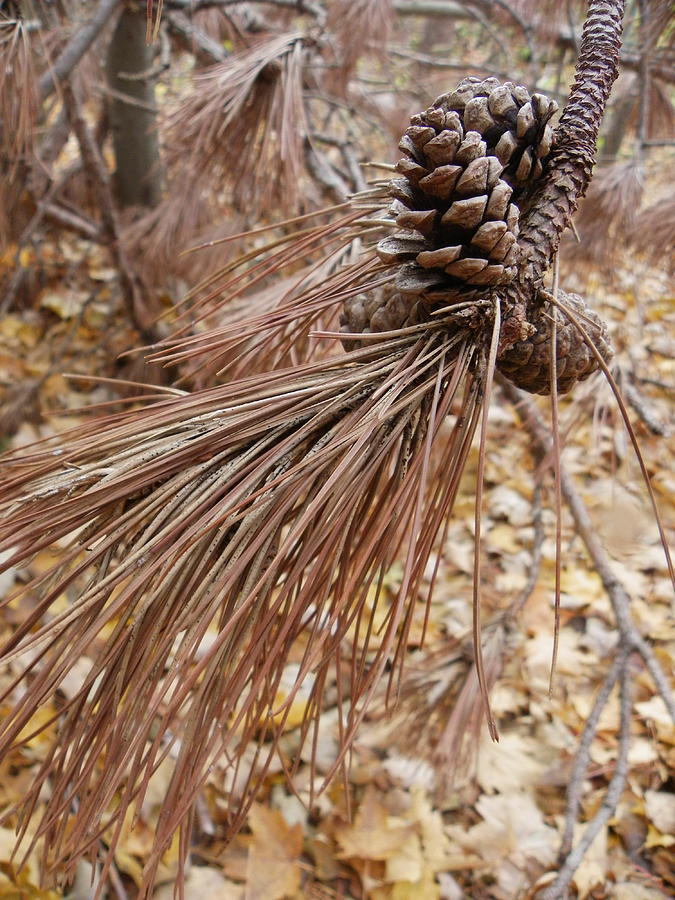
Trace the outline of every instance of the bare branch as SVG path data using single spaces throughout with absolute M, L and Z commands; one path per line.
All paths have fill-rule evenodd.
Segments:
M 578 744 L 573 768 L 568 786 L 564 829 L 559 856 L 565 858 L 572 850 L 574 828 L 578 815 L 583 787 L 583 782 L 586 776 L 591 747 L 596 734 L 599 721 L 615 685 L 625 665 L 629 650 L 622 650 L 615 659 L 594 702 L 593 706 L 587 718 Z
M 103 243 L 104 239 L 100 227 L 92 220 L 82 214 L 67 209 L 55 203 L 46 203 L 43 208 L 43 214 L 45 218 L 82 236 L 87 239 L 97 243 Z
M 567 896 L 567 889 L 585 854 L 600 831 L 616 813 L 618 803 L 626 783 L 629 767 L 628 757 L 630 746 L 630 722 L 632 706 L 631 684 L 628 653 L 621 658 L 620 667 L 620 727 L 618 753 L 615 771 L 607 790 L 605 798 L 599 810 L 587 826 L 576 847 L 569 852 L 559 870 L 555 881 L 541 893 L 541 900 L 564 900 Z
M 121 0 L 100 0 L 98 7 L 92 17 L 79 28 L 58 57 L 41 78 L 39 82 L 39 95 L 42 102 L 54 92 L 57 83 L 66 78 L 73 70 L 121 4 Z
M 228 55 L 224 47 L 201 30 L 183 13 L 177 12 L 167 12 L 166 19 L 170 32 L 179 38 L 195 56 L 201 64 L 206 65 L 225 61 Z
M 315 151 L 309 140 L 305 140 L 305 163 L 308 171 L 321 187 L 328 199 L 332 202 L 343 202 L 350 192 L 350 187 L 336 170 L 322 157 Z
M 612 606 L 620 633 L 622 647 L 639 652 L 674 722 L 675 718 L 675 699 L 667 677 L 647 642 L 639 632 L 630 614 L 630 597 L 613 570 L 583 501 L 578 493 L 568 472 L 561 467 L 560 476 L 563 495 L 572 515 L 577 533 L 584 543 L 595 569 L 599 575 Z M 520 415 L 524 426 L 530 435 L 537 454 L 542 457 L 549 453 L 551 442 L 550 434 L 537 407 L 531 399 L 505 379 L 500 378 L 500 383 L 505 394 L 514 404 Z
M 242 4 L 240 0 L 165 0 L 164 4 L 167 9 L 192 13 L 203 9 L 216 8 L 223 8 Z M 256 2 L 295 10 L 321 20 L 325 19 L 325 13 L 322 7 L 304 0 L 256 0 Z
M 556 132 L 556 146 L 551 155 L 548 169 L 531 200 L 529 213 L 524 216 L 521 228 L 520 244 L 524 259 L 523 273 L 535 282 L 542 277 L 559 246 L 561 234 L 568 226 L 580 198 L 584 196 L 590 180 L 595 158 L 597 135 L 611 87 L 618 74 L 618 61 L 622 28 L 623 0 L 592 0 L 584 27 L 574 86 Z
M 667 426 L 657 418 L 645 399 L 630 380 L 627 379 L 622 382 L 622 391 L 626 400 L 644 424 L 653 434 L 661 436 L 666 436 L 670 433 Z
M 71 124 L 79 145 L 86 173 L 101 211 L 103 231 L 109 242 L 111 253 L 119 273 L 122 290 L 130 317 L 146 339 L 153 337 L 148 330 L 146 322 L 148 314 L 140 281 L 132 269 L 119 240 L 119 228 L 113 200 L 110 176 L 69 81 L 64 81 L 61 86 L 64 102 Z

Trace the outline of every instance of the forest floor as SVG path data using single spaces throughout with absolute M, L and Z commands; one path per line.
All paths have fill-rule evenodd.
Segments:
M 317 796 L 310 796 L 310 765 L 302 761 L 291 792 L 279 762 L 270 772 L 244 832 L 227 846 L 221 836 L 229 790 L 237 792 L 224 763 L 213 771 L 198 809 L 195 845 L 186 888 L 188 899 L 367 898 L 371 900 L 503 900 L 532 897 L 555 873 L 565 817 L 565 793 L 582 730 L 609 668 L 618 633 L 610 603 L 567 511 L 563 509 L 563 560 L 560 646 L 551 696 L 549 690 L 554 623 L 555 521 L 551 467 L 535 470 L 528 435 L 511 405 L 496 388 L 491 407 L 482 555 L 486 659 L 494 682 L 492 701 L 500 732 L 499 744 L 489 740 L 471 670 L 471 590 L 476 450 L 469 461 L 444 547 L 426 628 L 424 602 L 417 603 L 403 680 L 387 714 L 382 697 L 358 733 L 348 774 Z M 103 250 L 73 239 L 20 260 L 23 267 L 41 269 L 36 304 L 0 319 L 0 383 L 5 447 L 18 447 L 72 425 L 87 413 L 70 411 L 115 397 L 108 385 L 65 378 L 63 373 L 144 378 L 141 363 L 114 361 L 139 341 L 118 303 L 115 275 Z M 675 625 L 672 590 L 645 486 L 608 386 L 599 378 L 581 386 L 560 405 L 564 465 L 573 476 L 616 573 L 631 597 L 631 613 L 667 673 L 675 671 Z M 613 814 L 591 845 L 573 878 L 575 896 L 637 900 L 675 895 L 675 728 L 640 659 L 634 665 L 628 780 Z M 672 399 L 675 376 L 675 298 L 665 276 L 635 267 L 614 273 L 611 287 L 595 273 L 584 292 L 612 323 L 617 370 L 630 377 L 639 397 L 633 416 L 649 474 L 664 520 L 673 522 L 675 487 Z M 153 777 L 136 830 L 127 829 L 118 849 L 108 897 L 134 897 L 171 770 L 170 760 Z M 615 690 L 603 710 L 591 749 L 576 838 L 603 802 L 619 756 L 619 701 Z M 0 807 L 11 806 L 21 795 L 48 748 L 51 726 L 7 757 L 0 770 Z M 0 897 L 48 898 L 68 895 L 39 889 L 35 852 L 20 873 L 10 859 L 15 835 L 9 824 L 0 828 Z M 331 767 L 336 751 L 337 707 L 324 710 L 317 753 L 317 781 Z M 27 569 L 12 569 L 0 577 L 0 593 L 6 594 L 54 562 L 47 551 L 38 553 Z M 301 695 L 294 700 L 281 747 L 286 761 L 294 760 L 304 708 Z M 156 898 L 171 898 L 178 845 L 166 854 Z M 31 601 L 26 597 L 3 608 L 0 638 L 4 638 Z M 85 657 L 74 665 L 62 689 L 66 699 L 90 668 Z M 544 534 L 536 586 L 529 591 L 539 512 Z M 84 864 L 70 897 L 87 897 L 89 871 Z M 290 685 L 298 662 L 291 657 L 287 666 Z M 389 590 L 401 574 L 395 565 L 389 574 Z M 41 714 L 46 722 L 55 709 L 48 705 Z M 10 254 L 0 267 L 15 264 Z M 2 672 L 0 687 L 12 676 Z

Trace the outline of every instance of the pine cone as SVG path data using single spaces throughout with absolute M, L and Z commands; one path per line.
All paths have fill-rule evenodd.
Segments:
M 599 369 L 599 363 L 574 324 L 565 317 L 564 311 L 559 311 L 546 300 L 546 292 L 541 292 L 542 305 L 535 311 L 531 311 L 528 317 L 528 323 L 534 330 L 530 337 L 514 344 L 498 357 L 498 369 L 518 387 L 531 393 L 549 394 L 551 385 L 550 372 L 550 354 L 552 330 L 552 317 L 557 313 L 556 351 L 557 385 L 558 393 L 564 393 L 570 390 L 576 382 L 584 380 Z M 579 295 L 567 293 L 561 290 L 559 294 L 560 301 L 571 308 L 606 363 L 612 358 L 613 353 L 606 325 L 585 303 Z
M 525 88 L 493 79 L 466 78 L 452 93 L 441 95 L 429 109 L 413 118 L 399 145 L 408 158 L 399 161 L 396 169 L 403 177 L 392 181 L 390 190 L 394 200 L 391 210 L 401 231 L 379 242 L 377 255 L 389 265 L 409 264 L 398 275 L 397 286 L 412 300 L 437 291 L 456 291 L 465 286 L 493 286 L 509 283 L 516 274 L 519 208 L 514 202 L 542 171 L 542 162 L 551 149 L 552 131 L 548 122 L 558 105 L 538 93 L 531 97 Z
M 345 301 L 340 318 L 340 332 L 364 334 L 386 332 L 417 324 L 425 318 L 427 310 L 422 301 L 416 301 L 411 306 L 407 297 L 392 285 L 386 285 L 368 293 L 359 294 Z M 343 343 L 346 350 L 352 350 L 362 346 L 361 342 L 346 339 Z

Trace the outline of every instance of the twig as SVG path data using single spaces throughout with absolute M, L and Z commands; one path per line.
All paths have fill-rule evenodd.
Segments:
M 39 207 L 44 217 L 61 226 L 71 230 L 87 239 L 97 243 L 104 243 L 104 237 L 99 226 L 92 220 L 79 213 L 67 209 L 55 203 L 41 203 Z
M 640 634 L 630 614 L 630 597 L 614 572 L 583 502 L 566 470 L 562 467 L 560 472 L 562 492 L 574 520 L 576 532 L 584 543 L 596 571 L 600 577 L 613 609 L 621 637 L 620 647 L 638 652 L 642 658 L 671 717 L 675 723 L 675 699 L 667 677 L 648 644 Z M 539 456 L 546 456 L 550 451 L 551 437 L 539 411 L 531 399 L 505 379 L 500 378 L 500 383 L 505 394 L 514 404 L 520 415 L 524 426 L 528 431 Z
M 363 176 L 362 170 L 354 151 L 354 147 L 351 141 L 345 141 L 341 147 L 341 154 L 350 177 L 354 186 L 355 191 L 359 191 L 366 190 L 367 184 Z
M 411 51 L 404 50 L 400 48 L 391 48 L 387 51 L 390 56 L 413 61 L 431 68 L 436 68 L 454 70 L 459 70 L 464 73 L 468 70 L 472 72 L 484 72 L 488 74 L 497 76 L 506 80 L 509 75 L 502 69 L 485 65 L 476 65 L 472 64 L 469 68 L 466 62 L 454 62 L 444 58 L 436 58 L 427 54 Z
M 44 219 L 49 219 L 61 226 L 72 230 L 90 240 L 100 243 L 104 243 L 104 237 L 98 225 L 87 217 L 56 204 L 55 199 L 68 180 L 82 168 L 78 163 L 74 163 L 66 169 L 58 180 L 49 184 L 48 176 L 44 173 L 37 174 L 34 170 L 30 173 L 28 181 L 29 189 L 34 196 L 37 208 L 18 239 L 15 257 L 17 262 L 4 294 L 0 301 L 0 314 L 12 308 L 26 276 L 27 269 L 17 264 L 21 250 L 29 244 Z M 36 198 L 40 186 L 44 192 L 42 197 Z M 38 176 L 44 184 L 36 184 Z
M 468 10 L 470 14 L 480 25 L 504 55 L 505 59 L 509 59 L 510 55 L 507 46 L 498 31 L 490 24 L 488 16 L 483 14 L 480 10 L 472 8 L 469 5 Z
M 468 9 L 464 4 L 450 0 L 445 0 L 445 2 L 435 2 L 432 0 L 394 0 L 394 10 L 399 15 L 404 15 L 433 17 L 470 18 L 470 13 Z
M 132 268 L 120 243 L 117 217 L 114 207 L 110 177 L 69 80 L 62 83 L 62 91 L 65 105 L 78 142 L 86 174 L 101 211 L 103 231 L 109 242 L 110 250 L 119 273 L 121 287 L 127 309 L 131 319 L 146 340 L 153 341 L 153 336 L 146 323 L 148 315 L 140 281 Z
M 350 194 L 350 187 L 334 168 L 327 163 L 314 149 L 308 138 L 305 142 L 305 161 L 307 169 L 312 176 L 321 186 L 327 197 L 333 202 L 343 202 Z
M 606 792 L 605 798 L 599 810 L 587 826 L 576 847 L 568 853 L 558 872 L 556 879 L 540 896 L 540 900 L 564 900 L 567 894 L 567 889 L 583 857 L 600 831 L 615 814 L 618 803 L 625 786 L 629 767 L 628 757 L 630 746 L 630 724 L 632 705 L 631 681 L 629 667 L 629 654 L 625 653 L 621 658 L 619 667 L 620 675 L 620 726 L 617 761 L 615 771 Z
M 113 862 L 109 868 L 108 879 L 114 890 L 118 900 L 129 900 L 128 894 L 125 888 L 116 866 Z
M 329 145 L 335 147 L 339 150 L 352 183 L 354 192 L 362 191 L 367 189 L 367 184 L 363 176 L 361 169 L 361 165 L 356 158 L 352 140 L 349 138 L 345 139 L 312 131 L 312 140 L 316 140 Z
M 108 22 L 118 6 L 122 5 L 120 0 L 100 0 L 98 7 L 91 18 L 76 30 L 72 39 L 68 42 L 59 56 L 39 80 L 38 87 L 39 96 L 42 102 L 53 93 L 57 84 L 68 77 Z
M 165 0 L 166 8 L 182 11 L 193 12 L 210 8 L 224 8 L 241 4 L 241 0 Z M 320 5 L 311 3 L 306 0 L 255 0 L 259 3 L 292 9 L 298 12 L 307 14 L 321 21 L 325 18 L 325 12 Z
M 167 12 L 166 19 L 170 33 L 179 38 L 202 65 L 210 65 L 216 62 L 223 62 L 229 55 L 223 46 L 205 33 L 181 12 Z
M 564 830 L 559 854 L 559 858 L 565 858 L 572 849 L 574 828 L 578 815 L 583 785 L 583 781 L 586 776 L 591 746 L 596 735 L 599 720 L 625 663 L 629 651 L 622 649 L 615 659 L 596 698 L 590 713 L 586 720 L 578 745 L 567 791 L 567 799 Z

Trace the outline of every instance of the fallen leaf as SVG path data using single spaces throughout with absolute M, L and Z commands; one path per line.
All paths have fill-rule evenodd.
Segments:
M 665 835 L 675 836 L 675 794 L 669 792 L 646 790 L 644 796 L 646 810 L 648 817 L 656 828 Z
M 396 855 L 415 832 L 415 827 L 404 822 L 398 818 L 389 816 L 387 810 L 380 802 L 374 789 L 370 788 L 366 791 L 353 824 L 339 824 L 334 831 L 340 848 L 340 858 L 353 857 L 370 860 L 387 860 Z
M 248 850 L 246 890 L 245 894 L 246 900 L 281 900 L 296 893 L 300 886 L 300 871 L 299 858 L 302 851 L 303 833 L 300 825 L 289 826 L 280 812 L 269 808 L 261 804 L 254 804 L 251 808 L 248 820 L 252 835 Z

